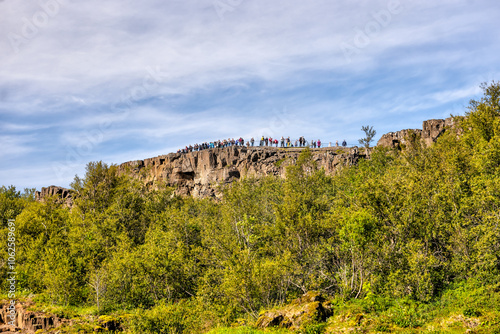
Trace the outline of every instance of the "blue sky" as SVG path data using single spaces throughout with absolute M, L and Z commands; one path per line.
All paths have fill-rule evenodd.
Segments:
M 231 137 L 290 136 L 320 139 L 325 142 L 345 139 L 354 145 L 362 136 L 361 125 L 374 125 L 378 140 L 383 133 L 407 128 L 420 128 L 423 120 L 463 114 L 470 99 L 481 96 L 479 83 L 500 79 L 500 36 L 498 26 L 500 7 L 497 1 L 464 0 L 422 1 L 396 0 L 349 1 L 177 0 L 109 1 L 39 0 L 26 2 L 1 0 L 0 8 L 0 185 L 14 185 L 19 189 L 52 185 L 68 186 L 76 174 L 83 176 L 88 161 L 118 163 L 166 154 L 189 144 Z

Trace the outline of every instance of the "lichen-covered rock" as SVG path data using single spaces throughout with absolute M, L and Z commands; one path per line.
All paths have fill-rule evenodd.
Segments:
M 406 145 L 408 139 L 412 134 L 416 134 L 417 136 L 421 136 L 423 130 L 415 129 L 407 129 L 395 132 L 390 132 L 383 135 L 377 143 L 377 146 L 380 146 L 392 148 L 399 148 L 403 145 Z
M 390 132 L 383 135 L 377 143 L 377 146 L 380 146 L 392 148 L 396 148 L 406 144 L 407 139 L 413 134 L 420 136 L 422 142 L 428 146 L 435 142 L 446 130 L 455 127 L 456 118 L 454 117 L 443 119 L 434 119 L 423 121 L 422 130 L 418 129 L 408 129 L 395 132 Z
M 108 315 L 103 315 L 98 318 L 99 327 L 101 327 L 106 331 L 116 331 L 121 330 L 121 326 L 119 320 L 116 319 Z
M 274 327 L 289 328 L 295 330 L 302 329 L 311 324 L 320 322 L 324 322 L 333 314 L 330 305 L 323 296 L 317 292 L 309 292 L 292 302 L 291 304 L 281 309 L 268 311 L 261 314 L 256 323 L 256 327 L 263 328 Z

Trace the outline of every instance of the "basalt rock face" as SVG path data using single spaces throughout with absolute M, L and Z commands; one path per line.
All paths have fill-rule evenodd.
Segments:
M 69 207 L 72 207 L 73 203 L 72 197 L 72 193 L 70 189 L 68 189 L 56 186 L 51 186 L 47 187 L 42 187 L 41 191 L 35 191 L 35 201 L 44 201 L 46 198 L 56 196 L 58 201 L 64 204 Z
M 437 140 L 447 129 L 454 128 L 456 124 L 455 123 L 455 119 L 452 117 L 445 119 L 436 119 L 428 120 L 423 122 L 422 139 L 425 143 L 429 146 Z
M 401 145 L 405 145 L 407 140 L 413 135 L 420 136 L 421 140 L 428 146 L 435 142 L 447 129 L 455 127 L 455 118 L 451 117 L 446 119 L 434 119 L 423 121 L 423 129 L 407 129 L 395 132 L 391 132 L 383 135 L 376 145 L 378 146 L 389 147 L 393 148 L 398 147 Z
M 243 177 L 260 177 L 270 175 L 285 177 L 285 167 L 296 162 L 303 149 L 300 148 L 244 147 L 235 146 L 227 148 L 211 149 L 186 153 L 173 153 L 149 159 L 128 162 L 118 166 L 121 172 L 130 174 L 142 180 L 151 186 L 162 184 L 174 187 L 178 195 L 191 195 L 195 197 L 216 197 L 220 195 L 218 186 L 230 183 Z M 357 148 L 347 149 L 342 149 L 338 147 L 329 147 L 318 149 L 311 149 L 313 160 L 317 162 L 318 168 L 323 168 L 327 174 L 333 174 L 343 166 L 356 164 L 359 159 L 367 156 L 360 153 Z
M 173 153 L 143 160 L 130 161 L 119 165 L 120 172 L 128 174 L 143 181 L 149 186 L 153 188 L 159 185 L 167 185 L 175 188 L 175 192 L 180 195 L 189 195 L 199 198 L 220 196 L 219 186 L 228 184 L 243 177 L 260 177 L 271 175 L 285 177 L 286 166 L 296 163 L 303 148 L 249 147 L 234 146 L 225 148 L 209 149 L 187 153 Z M 406 144 L 407 140 L 413 136 L 419 137 L 426 145 L 430 145 L 438 139 L 447 129 L 454 128 L 456 119 L 451 117 L 446 119 L 431 119 L 423 122 L 423 129 L 408 129 L 384 134 L 376 145 L 394 148 Z M 356 164 L 360 158 L 369 158 L 371 149 L 363 149 L 362 153 L 356 148 L 326 147 L 318 149 L 311 149 L 313 160 L 330 175 L 334 174 L 342 167 Z M 48 197 L 57 195 L 65 205 L 72 207 L 72 191 L 68 189 L 54 186 L 49 186 L 36 193 L 36 200 L 41 201 Z
M 10 303 L 3 301 L 4 305 L 0 306 L 0 332 L 13 333 L 34 333 L 40 330 L 44 331 L 61 326 L 63 324 L 71 325 L 70 320 L 60 318 L 53 315 L 47 315 L 39 312 L 27 311 L 24 306 L 27 306 L 20 303 L 16 303 L 15 308 L 15 314 L 10 311 L 9 308 Z M 10 316 L 14 314 L 14 318 Z
M 400 147 L 401 144 L 405 145 L 407 140 L 412 134 L 421 135 L 423 130 L 415 129 L 406 129 L 400 131 L 394 132 L 390 132 L 383 135 L 377 143 L 377 146 L 389 147 L 391 148 Z

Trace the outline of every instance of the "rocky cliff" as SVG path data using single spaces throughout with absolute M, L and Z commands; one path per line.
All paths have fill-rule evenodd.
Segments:
M 70 320 L 60 318 L 56 316 L 26 310 L 26 308 L 29 304 L 24 305 L 20 303 L 15 303 L 15 312 L 9 308 L 11 304 L 6 301 L 2 301 L 2 305 L 0 307 L 0 332 L 9 333 L 34 333 L 38 331 L 44 331 L 49 329 L 58 327 L 64 324 L 70 325 Z
M 69 189 L 52 185 L 48 187 L 42 187 L 41 191 L 35 191 L 35 201 L 44 201 L 45 198 L 56 196 L 58 201 L 63 204 L 70 207 L 73 205 L 72 195 L 72 191 Z
M 219 185 L 228 184 L 243 177 L 260 177 L 270 175 L 285 177 L 285 167 L 295 163 L 303 148 L 245 147 L 234 146 L 225 148 L 209 149 L 187 153 L 172 153 L 148 159 L 127 162 L 119 165 L 120 172 L 129 174 L 141 180 L 152 187 L 164 184 L 175 188 L 177 194 L 198 197 L 215 197 L 220 196 Z M 411 134 L 417 134 L 426 145 L 430 145 L 434 142 L 449 128 L 453 128 L 457 119 L 451 117 L 446 119 L 435 119 L 424 121 L 421 129 L 408 129 L 384 134 L 378 142 L 376 146 L 393 147 L 399 147 L 404 144 Z M 330 175 L 336 173 L 341 167 L 354 164 L 361 158 L 369 158 L 370 150 L 355 148 L 327 147 L 318 149 L 311 149 L 314 161 Z M 61 202 L 69 206 L 73 205 L 71 190 L 55 186 L 51 186 L 36 193 L 36 199 L 40 201 L 47 196 L 58 196 Z
M 384 134 L 378 142 L 376 146 L 393 147 L 399 147 L 400 145 L 404 145 L 407 139 L 412 133 L 420 136 L 422 141 L 428 146 L 435 142 L 446 130 L 455 126 L 456 118 L 452 117 L 444 119 L 433 119 L 424 121 L 423 124 L 422 129 L 407 129 L 395 132 L 391 132 Z
M 165 184 L 176 188 L 177 193 L 183 195 L 191 195 L 195 197 L 210 197 L 219 196 L 218 186 L 230 183 L 238 179 L 251 176 L 258 177 L 269 175 L 285 177 L 285 167 L 295 163 L 303 149 L 299 148 L 247 147 L 233 146 L 225 148 L 204 150 L 187 153 L 173 153 L 149 159 L 133 161 L 124 163 L 118 167 L 121 172 L 130 174 L 142 180 L 151 186 L 158 184 Z M 356 164 L 359 159 L 366 157 L 366 151 L 360 152 L 357 148 L 345 149 L 338 147 L 328 147 L 319 149 L 311 149 L 313 158 L 317 163 L 319 168 L 323 168 L 327 174 L 333 174 L 343 166 Z
M 76 317 L 71 319 L 67 319 L 51 314 L 29 310 L 35 306 L 32 300 L 25 300 L 21 302 L 2 300 L 0 303 L 0 333 L 26 334 L 47 333 L 69 333 L 68 329 L 78 326 L 78 333 L 89 333 L 96 332 L 113 333 L 123 331 L 122 327 L 118 320 L 106 315 L 100 317 L 89 315 Z

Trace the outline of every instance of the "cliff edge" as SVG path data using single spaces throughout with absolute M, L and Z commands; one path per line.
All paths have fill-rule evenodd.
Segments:
M 401 146 L 399 145 L 404 145 L 410 133 L 413 133 L 419 135 L 422 141 L 428 146 L 437 141 L 437 140 L 447 129 L 455 127 L 457 120 L 461 117 L 451 117 L 444 119 L 433 119 L 424 121 L 421 129 L 407 129 L 395 132 L 390 132 L 382 136 L 376 146 L 390 147 L 392 148 Z
M 271 175 L 285 178 L 285 167 L 295 163 L 304 148 L 280 148 L 268 146 L 260 147 L 231 146 L 224 148 L 215 148 L 185 153 L 173 153 L 143 160 L 138 160 L 126 162 L 119 165 L 119 171 L 139 179 L 152 188 L 161 184 L 175 188 L 176 195 L 188 195 L 199 198 L 220 196 L 220 185 L 228 184 L 243 177 L 261 177 Z M 447 129 L 455 127 L 458 118 L 451 117 L 446 119 L 435 119 L 423 121 L 423 129 L 409 129 L 383 134 L 376 146 L 398 148 L 405 145 L 407 139 L 410 134 L 417 134 L 425 144 L 429 146 L 437 140 Z M 313 160 L 329 175 L 335 174 L 341 167 L 356 164 L 361 158 L 369 158 L 371 149 L 335 147 L 311 148 Z M 70 190 L 61 187 L 51 186 L 36 193 L 36 199 L 42 202 L 44 197 L 57 195 L 68 206 L 72 206 L 72 194 Z
M 218 186 L 230 183 L 242 177 L 260 177 L 270 175 L 285 177 L 285 167 L 296 162 L 303 148 L 246 147 L 236 146 L 231 147 L 210 149 L 185 153 L 173 153 L 149 159 L 126 162 L 119 166 L 120 172 L 127 173 L 143 181 L 150 186 L 157 184 L 165 184 L 175 188 L 178 195 L 190 195 L 198 198 L 219 196 Z M 370 152 L 365 150 L 361 152 L 356 148 L 327 147 L 325 148 L 311 149 L 313 160 L 317 162 L 319 168 L 323 168 L 327 174 L 333 174 L 343 166 L 355 164 L 361 158 L 365 158 Z

